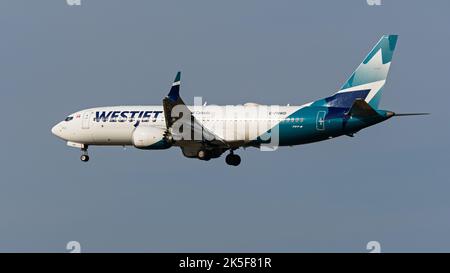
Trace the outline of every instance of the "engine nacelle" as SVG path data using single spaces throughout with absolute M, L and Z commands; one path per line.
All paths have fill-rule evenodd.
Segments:
M 141 149 L 166 149 L 172 146 L 170 142 L 166 139 L 164 135 L 165 131 L 159 128 L 148 126 L 138 126 L 134 131 L 132 135 L 132 142 L 135 147 Z

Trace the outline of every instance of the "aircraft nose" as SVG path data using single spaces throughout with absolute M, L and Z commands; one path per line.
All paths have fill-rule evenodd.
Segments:
M 57 135 L 57 125 L 53 126 L 51 130 L 52 134 Z
M 55 126 L 53 126 L 51 130 L 52 134 L 53 134 L 58 137 L 62 138 L 62 131 L 61 124 L 60 123 L 56 124 Z

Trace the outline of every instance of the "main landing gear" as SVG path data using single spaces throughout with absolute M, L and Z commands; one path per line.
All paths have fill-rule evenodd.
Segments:
M 241 163 L 241 159 L 239 155 L 234 154 L 232 150 L 226 157 L 225 160 L 227 164 L 233 166 L 237 166 Z
M 89 161 L 88 151 L 87 150 L 87 146 L 86 146 L 82 148 L 81 149 L 82 153 L 81 158 L 80 156 L 81 161 L 85 162 Z
M 204 149 L 197 151 L 197 157 L 198 159 L 207 161 L 211 159 L 211 158 L 215 158 L 220 157 L 220 156 L 223 152 L 224 151 L 219 151 L 215 153 L 211 150 L 202 150 Z M 231 150 L 229 154 L 226 156 L 225 160 L 227 164 L 233 166 L 237 166 L 241 163 L 241 159 L 239 155 L 234 154 L 233 150 Z

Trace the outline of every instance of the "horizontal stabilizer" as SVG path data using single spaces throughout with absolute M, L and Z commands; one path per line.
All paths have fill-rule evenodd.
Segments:
M 364 117 L 375 116 L 379 114 L 363 99 L 356 99 L 353 103 L 350 109 L 347 114 L 351 116 L 362 117 Z

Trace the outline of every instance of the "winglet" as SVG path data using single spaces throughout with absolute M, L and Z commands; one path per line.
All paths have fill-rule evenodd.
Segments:
M 170 100 L 175 101 L 179 98 L 180 84 L 181 76 L 181 72 L 179 71 L 176 76 L 169 93 L 167 96 Z
M 181 72 L 178 72 L 173 83 L 171 88 L 168 94 L 163 100 L 164 116 L 165 114 L 166 126 L 168 128 L 170 128 L 176 119 L 172 118 L 171 116 L 172 110 L 175 106 L 180 105 L 184 105 L 184 106 L 187 110 L 189 113 L 189 109 L 185 106 L 185 104 L 181 98 L 179 93 L 180 89 Z

